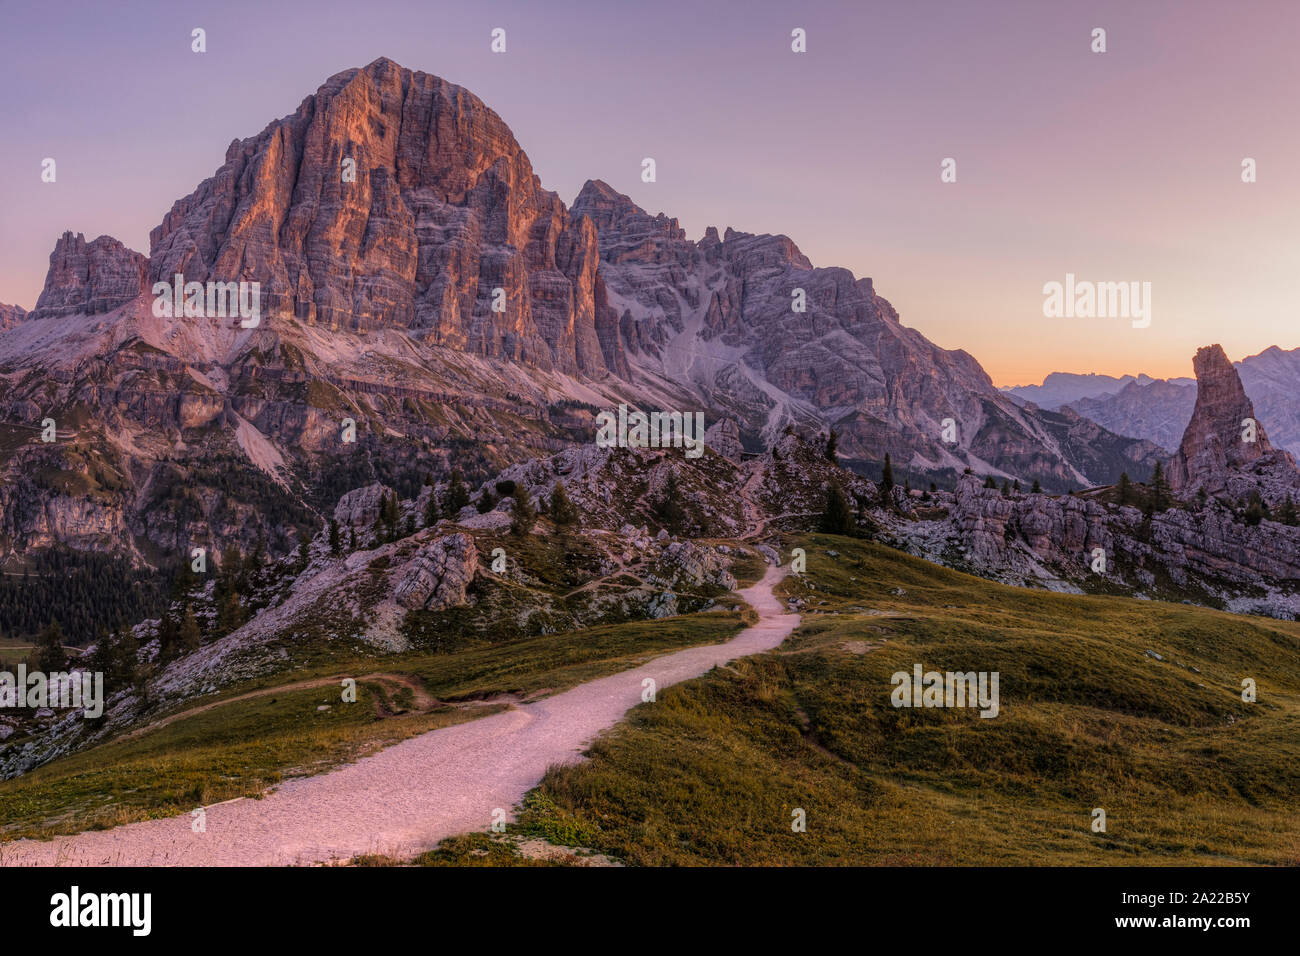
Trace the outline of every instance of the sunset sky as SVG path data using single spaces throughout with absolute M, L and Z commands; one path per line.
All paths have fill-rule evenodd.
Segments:
M 1300 142 L 1299 4 L 1290 2 L 759 2 L 493 2 L 133 3 L 125 5 L 0 0 L 0 112 L 0 302 L 35 306 L 55 240 L 65 230 L 114 236 L 147 255 L 148 234 L 172 204 L 218 168 L 230 143 L 291 112 L 330 75 L 383 56 L 467 87 L 504 117 L 546 185 L 571 203 L 586 178 L 602 178 L 649 210 L 676 216 L 693 239 L 709 225 L 789 235 L 816 266 L 843 266 L 869 277 L 911 325 L 939 344 L 972 352 L 999 385 L 1040 381 L 1050 370 L 1187 376 L 1196 347 L 1219 341 L 1234 360 L 1271 346 L 1300 347 Z M 1070 272 L 1083 280 L 1151 282 L 1152 325 L 1135 330 L 1126 319 L 1047 319 L 1042 286 Z M 940 160 L 957 159 L 957 183 L 940 183 Z M 640 182 L 641 158 L 656 158 L 658 182 Z M 493 27 L 507 29 L 507 53 L 488 50 Z M 1106 28 L 1108 53 L 1090 52 L 1092 28 Z M 1241 183 L 1242 158 L 1258 161 L 1258 183 Z M 58 182 L 40 182 L 42 158 L 57 159 Z M 207 30 L 207 53 L 190 52 L 193 27 Z M 807 30 L 808 53 L 791 53 L 790 32 Z

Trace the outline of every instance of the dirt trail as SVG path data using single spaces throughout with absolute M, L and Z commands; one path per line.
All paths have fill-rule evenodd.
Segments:
M 553 764 L 577 762 L 585 746 L 642 701 L 643 679 L 653 679 L 658 689 L 699 676 L 718 664 L 778 647 L 799 623 L 798 615 L 787 614 L 772 590 L 786 572 L 771 566 L 758 583 L 739 592 L 758 613 L 758 622 L 724 644 L 691 648 L 659 657 L 639 667 L 587 683 L 560 694 L 471 722 L 436 730 L 407 740 L 326 774 L 288 781 L 260 800 L 240 799 L 206 808 L 206 833 L 192 833 L 189 814 L 44 841 L 23 840 L 0 845 L 0 863 L 7 865 L 276 865 L 317 863 L 376 852 L 407 858 L 450 836 L 488 828 L 497 807 L 508 812 Z

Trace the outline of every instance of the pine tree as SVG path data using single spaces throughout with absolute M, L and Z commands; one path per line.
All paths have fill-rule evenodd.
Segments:
M 1001 495 L 1006 498 L 1010 493 L 1010 486 L 1008 482 L 1004 477 L 1001 487 Z
M 297 569 L 299 573 L 307 568 L 310 562 L 309 540 L 305 532 L 300 532 L 299 541 L 297 551 Z
M 329 545 L 331 554 L 337 556 L 340 554 L 341 546 L 339 525 L 337 519 L 331 519 L 329 530 Z
M 1042 492 L 1041 486 L 1039 480 L 1035 479 L 1032 484 L 1031 491 L 1032 494 L 1041 494 Z
M 556 525 L 567 526 L 575 523 L 578 517 L 576 508 L 569 499 L 562 483 L 557 481 L 550 495 L 550 518 Z
M 438 500 L 436 492 L 431 489 L 423 512 L 423 522 L 425 527 L 431 527 L 437 523 L 440 517 Z
M 355 527 L 350 526 L 349 533 L 349 552 L 355 552 L 357 548 Z
M 454 518 L 469 502 L 469 493 L 463 483 L 462 475 L 459 470 L 453 470 L 450 476 L 448 487 L 444 494 L 443 513 Z
M 670 469 L 662 493 L 652 508 L 652 513 L 659 524 L 673 534 L 680 533 L 685 521 L 685 512 L 680 499 L 681 498 L 676 473 Z
M 498 500 L 490 489 L 484 489 L 476 506 L 479 514 L 485 514 L 493 510 L 498 502 Z
M 1295 526 L 1300 523 L 1300 514 L 1297 513 L 1297 508 L 1295 503 L 1290 495 L 1288 495 L 1279 511 L 1278 520 L 1282 523 L 1289 526 Z
M 841 489 L 836 483 L 832 482 L 827 489 L 824 508 L 820 525 L 820 530 L 825 533 L 840 535 L 850 534 L 854 528 L 852 515 L 847 501 Z
M 882 497 L 888 498 L 895 484 L 891 458 L 889 453 L 886 453 L 882 473 L 881 487 Z
M 1249 500 L 1244 513 L 1244 518 L 1247 525 L 1258 526 L 1262 520 L 1268 516 L 1268 511 L 1258 492 L 1254 490 L 1250 494 Z
M 1164 511 L 1169 505 L 1170 488 L 1161 462 L 1156 462 L 1151 481 L 1151 503 L 1155 511 Z
M 48 625 L 38 636 L 36 642 L 36 656 L 37 668 L 47 674 L 65 670 L 69 659 L 63 646 L 65 637 L 57 620 L 51 619 Z
M 1012 488 L 1013 492 L 1020 493 L 1022 489 L 1018 478 L 1013 481 Z
M 103 674 L 106 682 L 112 681 L 114 667 L 113 662 L 115 649 L 113 645 L 114 636 L 110 634 L 106 627 L 101 626 L 98 630 L 94 650 L 87 656 L 83 656 L 83 660 L 90 672 Z
M 833 464 L 838 464 L 838 436 L 835 430 L 831 428 L 825 447 L 825 459 Z
M 1128 505 L 1132 496 L 1132 484 L 1127 472 L 1122 472 L 1117 487 L 1117 491 L 1118 501 L 1120 505 Z
M 518 489 L 512 499 L 510 531 L 513 535 L 521 537 L 531 532 L 536 521 L 536 512 L 525 489 Z
M 187 606 L 179 628 L 177 643 L 182 652 L 189 652 L 198 648 L 201 641 L 201 635 L 198 623 L 192 608 Z
M 986 489 L 996 489 L 996 483 L 991 475 L 986 477 L 983 487 Z

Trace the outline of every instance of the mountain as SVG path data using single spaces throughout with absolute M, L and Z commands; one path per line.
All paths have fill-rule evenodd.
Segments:
M 1175 449 L 1190 419 L 1196 399 L 1195 378 L 1160 379 L 1126 376 L 1130 380 L 1120 388 L 1080 391 L 1080 397 L 1066 397 L 1064 404 L 1115 433 L 1145 439 L 1167 449 Z M 1300 410 L 1293 398 L 1300 385 L 1300 349 L 1285 351 L 1275 346 L 1234 363 L 1246 390 L 1278 446 L 1300 455 Z M 1017 387 L 1006 392 L 1023 400 L 1034 400 L 1035 391 L 1056 382 L 1083 384 L 1090 380 L 1117 382 L 1124 380 L 1100 376 L 1051 373 L 1042 386 Z M 1050 396 L 1042 393 L 1044 407 L 1054 407 L 1049 400 L 1071 393 L 1069 388 L 1059 388 Z
M 1300 404 L 1295 399 L 1300 390 L 1300 347 L 1289 351 L 1273 346 L 1256 355 L 1245 358 L 1235 364 L 1246 392 L 1251 398 L 1261 421 L 1267 422 L 1275 444 L 1300 456 Z
M 1268 506 L 1279 507 L 1288 496 L 1300 496 L 1300 470 L 1290 452 L 1273 447 L 1237 372 L 1219 345 L 1199 348 L 1194 361 L 1197 379 L 1196 405 L 1179 448 L 1169 467 L 1169 480 L 1172 490 L 1185 496 L 1202 491 L 1208 495 L 1242 499 L 1256 492 Z
M 1181 380 L 1153 380 L 1143 384 L 1133 380 L 1116 393 L 1073 400 L 1066 406 L 1115 433 L 1145 438 L 1166 449 L 1176 449 L 1190 419 L 1195 402 L 1196 388 L 1195 383 L 1181 384 Z
M 814 268 L 788 237 L 712 230 L 693 243 L 670 217 L 649 214 L 601 181 L 587 182 L 571 209 L 543 186 L 503 120 L 465 89 L 381 59 L 330 78 L 293 113 L 229 147 L 217 173 L 175 203 L 151 236 L 148 258 L 109 238 L 64 234 L 53 251 L 44 291 L 30 316 L 0 336 L 0 468 L 0 551 L 15 568 L 40 550 L 59 547 L 119 554 L 138 566 L 174 566 L 194 548 L 288 551 L 319 528 L 342 493 L 378 481 L 407 497 L 454 468 L 478 482 L 513 464 L 593 440 L 595 412 L 624 403 L 736 421 L 736 437 L 751 453 L 772 446 L 786 429 L 839 432 L 841 460 L 872 472 L 888 452 L 902 475 L 952 480 L 965 468 L 1063 490 L 1147 473 L 1160 454 L 1150 442 L 1119 437 L 1077 415 L 1021 406 L 997 389 L 969 353 L 943 350 L 905 326 L 871 281 L 839 268 Z M 162 309 L 151 289 L 178 276 L 190 283 L 259 283 L 259 321 Z M 54 421 L 58 440 L 43 442 L 47 418 Z
M 1064 405 L 1082 398 L 1092 398 L 1113 393 L 1136 380 L 1134 375 L 1126 375 L 1118 378 L 1094 373 L 1081 374 L 1061 372 L 1053 372 L 1046 377 L 1041 385 L 1012 386 L 1002 389 L 1005 393 L 1024 402 L 1031 402 L 1043 408 L 1055 410 Z
M 87 244 L 83 234 L 73 235 L 69 230 L 59 239 L 51 256 L 45 285 L 30 318 L 38 319 L 72 315 L 95 315 L 110 312 L 144 294 L 148 290 L 145 282 L 148 260 L 110 236 L 101 236 Z

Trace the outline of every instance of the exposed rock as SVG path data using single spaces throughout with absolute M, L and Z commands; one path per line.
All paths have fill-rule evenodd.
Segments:
M 478 557 L 473 538 L 463 532 L 435 539 L 421 547 L 412 559 L 394 575 L 393 595 L 397 603 L 405 608 L 434 610 L 465 604 L 466 591 L 478 568 Z
M 147 293 L 148 259 L 110 236 L 101 236 L 88 244 L 82 234 L 68 231 L 58 240 L 52 253 L 44 288 L 29 318 L 36 319 L 75 314 L 91 315 L 108 312 Z
M 597 280 L 598 247 L 595 227 L 569 215 L 557 195 L 542 189 L 527 157 L 501 118 L 465 89 L 383 59 L 332 77 L 291 116 L 271 124 L 257 137 L 232 143 L 221 170 L 176 204 L 151 235 L 151 276 L 155 281 L 179 272 L 189 280 L 260 281 L 264 311 L 321 325 L 361 331 L 386 327 L 408 329 L 438 343 L 484 356 L 575 373 L 600 374 L 618 364 L 618 339 L 597 334 L 597 311 L 606 305 Z M 492 310 L 495 288 L 504 289 L 506 310 Z M 344 179 L 343 163 L 355 161 L 355 183 Z
M 12 305 L 0 304 L 0 332 L 6 331 L 22 322 L 28 315 L 26 310 L 16 305 Z
M 736 587 L 736 581 L 730 572 L 724 559 L 714 550 L 700 546 L 688 541 L 675 541 L 667 544 L 655 565 L 655 574 L 661 580 L 680 586 L 687 583 L 713 586 L 731 590 Z
M 1274 448 L 1267 435 L 1264 423 L 1257 420 L 1253 404 L 1244 391 L 1239 375 L 1219 344 L 1199 349 L 1194 360 L 1197 382 L 1197 401 L 1179 449 L 1169 466 L 1169 483 L 1174 492 L 1186 497 L 1203 488 L 1209 496 L 1227 494 L 1230 498 L 1243 497 L 1248 492 L 1257 490 L 1268 504 L 1280 504 L 1284 496 L 1300 486 L 1300 471 L 1289 452 Z
M 729 418 L 725 418 L 718 421 L 706 430 L 704 438 L 706 446 L 723 457 L 733 462 L 740 462 L 744 451 L 740 438 L 739 430 L 735 421 Z
M 380 483 L 376 482 L 351 491 L 342 496 L 336 505 L 333 516 L 342 528 L 355 527 L 369 530 L 378 518 L 383 498 L 393 493 L 391 489 Z

